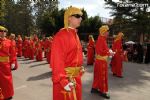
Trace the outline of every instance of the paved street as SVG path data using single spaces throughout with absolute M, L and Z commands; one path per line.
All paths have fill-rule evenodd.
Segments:
M 52 100 L 52 88 L 51 73 L 51 69 L 49 68 L 49 64 L 46 63 L 46 61 L 38 62 L 34 60 L 26 60 L 23 58 L 18 58 L 19 64 L 19 69 L 15 71 L 13 71 L 13 76 L 15 92 L 14 99 L 12 100 Z M 124 75 L 123 73 L 124 78 L 117 78 L 112 76 L 110 72 L 110 67 L 109 70 L 109 88 L 110 96 L 111 96 L 110 100 L 150 100 L 150 65 L 143 64 L 139 64 L 128 62 L 130 63 L 124 63 Z M 90 91 L 92 83 L 93 77 L 93 66 L 86 66 L 86 72 L 83 76 L 82 78 L 83 86 L 83 100 L 105 100 L 105 99 L 95 94 L 91 94 Z

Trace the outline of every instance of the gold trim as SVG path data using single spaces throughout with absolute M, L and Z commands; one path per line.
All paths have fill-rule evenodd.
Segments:
M 4 97 L 2 93 L 2 89 L 0 87 L 0 99 L 4 100 L 2 99 L 4 99 Z

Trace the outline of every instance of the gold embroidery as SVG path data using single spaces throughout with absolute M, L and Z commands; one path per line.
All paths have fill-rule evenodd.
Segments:
M 68 95 L 70 99 L 71 97 L 71 96 L 70 92 L 62 91 L 61 92 L 64 96 L 64 100 L 67 100 L 67 95 Z
M 0 87 L 0 99 L 4 99 L 4 97 L 2 93 L 2 89 Z

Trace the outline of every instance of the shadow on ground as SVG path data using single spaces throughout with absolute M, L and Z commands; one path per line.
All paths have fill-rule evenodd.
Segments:
M 29 81 L 34 81 L 46 79 L 51 77 L 52 73 L 53 72 L 48 72 L 35 76 L 30 77 L 26 80 Z
M 48 64 L 47 62 L 45 63 L 41 63 L 33 65 L 30 66 L 30 68 L 38 66 L 40 66 Z
M 111 92 L 116 91 L 126 90 L 127 93 L 128 91 L 127 87 L 128 88 L 136 86 L 139 87 L 144 84 L 145 81 L 150 81 L 150 77 L 149 74 L 145 74 L 150 72 L 150 65 L 141 64 L 126 62 L 128 63 L 124 63 L 123 68 L 124 66 L 123 73 L 124 78 L 119 78 L 112 76 L 110 67 L 107 68 L 109 69 L 108 76 L 109 79 L 108 80 L 110 96 L 111 96 Z M 87 67 L 85 63 L 84 65 L 86 66 L 86 74 L 85 72 L 86 76 L 90 75 L 88 76 L 90 77 L 86 77 L 82 76 L 84 77 L 83 84 L 84 88 L 83 86 L 83 100 L 97 100 L 97 98 L 99 98 L 99 100 L 104 100 L 104 98 L 103 98 L 97 94 L 91 94 L 90 92 L 92 85 L 93 79 L 93 75 L 92 76 L 91 78 L 91 74 L 93 74 L 93 69 L 94 71 L 94 65 L 88 66 Z M 89 95 L 84 95 L 84 94 L 88 94 Z M 99 97 L 97 97 L 98 95 Z M 113 100 L 115 100 L 114 98 Z

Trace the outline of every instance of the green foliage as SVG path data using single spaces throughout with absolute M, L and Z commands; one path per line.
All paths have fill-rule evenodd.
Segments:
M 28 35 L 28 36 L 34 33 L 36 33 L 40 35 L 40 36 L 44 34 L 44 35 L 48 36 L 53 35 L 57 32 L 62 28 L 64 27 L 64 15 L 65 9 L 58 9 L 58 4 L 59 4 L 58 0 L 16 0 L 18 1 L 10 0 L 0 0 L 3 1 L 3 7 L 1 6 L 3 9 L 0 9 L 1 13 L 2 13 L 6 14 L 4 16 L 0 16 L 0 21 L 2 21 L 4 25 L 8 28 L 9 32 L 12 33 L 10 32 L 17 34 Z M 87 34 L 94 33 L 98 33 L 98 30 L 102 23 L 99 16 L 91 17 L 89 18 L 87 13 L 85 9 L 82 9 L 83 15 L 83 19 L 80 27 L 78 32 L 80 33 L 89 33 Z M 85 35 L 80 34 L 81 38 L 87 38 L 89 37 L 85 34 Z
M 0 24 L 3 24 L 5 20 L 4 18 L 5 14 L 5 0 L 0 0 Z
M 139 36 L 142 34 L 150 33 L 150 0 L 121 0 L 127 3 L 126 4 L 128 3 L 133 4 L 137 3 L 138 4 L 149 4 L 149 6 L 139 7 L 121 7 L 117 6 L 117 3 L 110 0 L 109 0 L 107 1 L 106 2 L 107 8 L 112 10 L 111 15 L 114 16 L 114 21 L 113 26 L 112 24 L 114 35 L 117 31 L 121 31 L 120 30 L 126 33 L 128 37 L 129 36 L 132 37 L 132 36 L 135 38 L 131 38 L 134 40 L 137 39 L 138 42 L 139 40 Z M 121 1 L 118 3 L 122 3 Z M 136 38 L 134 37 L 136 36 Z

